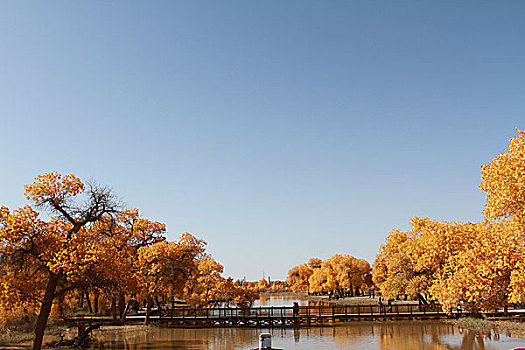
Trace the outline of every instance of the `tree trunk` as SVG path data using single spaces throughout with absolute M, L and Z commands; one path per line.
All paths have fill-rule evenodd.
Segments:
M 55 295 L 55 291 L 58 283 L 58 277 L 54 274 L 50 274 L 44 297 L 41 306 L 40 311 L 35 328 L 35 336 L 33 344 L 33 350 L 39 350 L 42 348 L 42 344 L 45 330 L 52 306 Z
M 120 293 L 119 295 L 118 306 L 118 313 L 119 319 L 123 319 L 122 318 L 124 314 L 125 308 L 125 299 L 124 294 Z
M 94 313 L 97 314 L 99 313 L 99 294 L 97 290 L 95 290 L 94 295 Z
M 145 320 L 145 324 L 148 325 L 149 323 L 150 316 L 151 310 L 151 297 L 152 296 L 148 295 L 147 300 L 147 304 Z
M 116 300 L 115 296 L 112 296 L 111 303 L 111 309 L 113 320 L 113 322 L 117 322 L 117 318 L 116 305 Z
M 78 305 L 80 310 L 83 310 L 84 306 L 84 292 L 82 291 L 79 296 L 79 300 Z
M 87 290 L 85 293 L 85 299 L 88 307 L 88 311 L 91 313 L 93 313 L 93 309 L 89 294 L 89 293 Z
M 58 300 L 58 317 L 61 318 L 63 317 L 64 309 L 64 294 L 61 294 Z
M 131 298 L 127 303 L 125 308 L 122 314 L 120 319 L 120 323 L 124 323 L 125 320 L 130 307 L 132 302 Z
M 157 305 L 158 310 L 161 310 L 162 308 L 161 302 L 160 302 L 158 297 L 156 295 L 154 299 L 155 301 L 155 302 Z

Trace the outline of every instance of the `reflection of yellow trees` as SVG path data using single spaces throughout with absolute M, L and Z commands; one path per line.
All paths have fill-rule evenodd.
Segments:
M 418 322 L 419 321 L 401 322 L 395 321 L 382 323 L 358 322 L 347 325 L 331 327 L 303 328 L 275 328 L 271 329 L 273 346 L 281 348 L 298 348 L 306 350 L 333 349 L 364 349 L 401 350 L 411 349 L 426 350 L 492 349 L 491 340 L 497 341 L 499 336 L 490 334 L 482 335 L 478 332 L 465 330 L 461 332 L 454 326 L 432 321 Z M 96 337 L 101 343 L 100 348 L 124 348 L 131 350 L 140 350 L 149 349 L 153 346 L 157 349 L 200 349 L 227 350 L 256 348 L 258 343 L 258 335 L 264 330 L 252 328 L 221 328 L 195 329 L 161 328 L 154 327 L 145 331 L 141 330 L 137 332 L 102 332 Z
M 445 310 L 461 303 L 473 310 L 481 308 L 486 310 L 525 300 L 525 133 L 518 131 L 518 135 L 510 141 L 509 148 L 497 156 L 488 164 L 483 166 L 481 189 L 486 192 L 485 219 L 479 223 L 440 222 L 426 218 L 413 217 L 410 222 L 412 228 L 407 232 L 393 230 L 387 237 L 374 263 L 373 280 L 386 297 L 395 297 L 404 294 L 414 295 L 428 292 L 442 303 Z
M 384 350 L 402 350 L 409 349 L 432 350 L 474 349 L 490 349 L 490 347 L 486 347 L 484 337 L 477 332 L 465 330 L 460 334 L 455 326 L 440 323 L 424 322 L 415 322 L 405 323 L 397 322 L 393 324 L 385 324 L 378 327 L 377 336 L 378 348 Z
M 124 348 L 130 350 L 144 350 L 153 348 L 158 349 L 195 349 L 228 350 L 253 348 L 258 347 L 258 336 L 261 331 L 257 329 L 222 328 L 192 329 L 187 329 L 154 327 L 146 331 L 140 330 L 137 332 L 104 332 L 96 335 L 100 349 L 120 349 Z

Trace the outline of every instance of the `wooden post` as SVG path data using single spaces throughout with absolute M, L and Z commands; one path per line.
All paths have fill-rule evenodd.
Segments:
M 310 321 L 310 305 L 307 305 L 307 322 L 309 325 Z

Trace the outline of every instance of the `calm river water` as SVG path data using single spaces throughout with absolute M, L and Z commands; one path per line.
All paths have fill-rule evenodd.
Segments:
M 394 349 L 405 350 L 430 349 L 434 350 L 447 349 L 512 349 L 525 346 L 525 339 L 502 334 L 481 334 L 477 332 L 462 330 L 455 326 L 438 321 L 395 321 L 379 322 L 355 322 L 333 326 L 305 328 L 275 328 L 271 329 L 259 328 L 218 328 L 196 329 L 162 328 L 153 327 L 135 332 L 107 331 L 97 334 L 98 343 L 94 344 L 91 349 L 124 349 L 128 350 L 165 349 L 198 350 L 205 349 L 218 350 L 249 349 L 258 347 L 258 335 L 266 331 L 272 334 L 272 346 L 286 350 L 295 349 L 315 350 L 336 349 Z M 290 305 L 294 301 L 281 297 L 262 299 L 259 305 Z

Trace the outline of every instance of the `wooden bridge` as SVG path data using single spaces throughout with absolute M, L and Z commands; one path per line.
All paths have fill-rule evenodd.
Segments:
M 321 326 L 341 322 L 386 320 L 455 318 L 469 316 L 468 312 L 455 310 L 450 313 L 443 312 L 440 304 L 419 305 L 415 304 L 404 304 L 384 305 L 372 304 L 370 305 L 352 305 L 346 306 L 330 305 L 287 307 L 220 308 L 208 308 L 178 307 L 154 311 L 150 318 L 152 322 L 158 322 L 173 327 L 228 327 L 232 326 L 249 327 L 295 326 Z M 502 310 L 482 314 L 486 317 L 493 317 L 497 318 L 521 316 L 525 316 L 525 309 L 518 310 L 510 309 L 506 312 Z M 108 316 L 80 316 L 68 317 L 68 321 L 104 322 L 113 322 L 112 318 Z M 137 322 L 144 321 L 145 315 L 143 314 L 128 315 L 126 319 L 129 322 Z
M 322 325 L 339 322 L 346 322 L 364 320 L 438 319 L 443 318 L 454 318 L 468 316 L 467 312 L 457 310 L 451 313 L 443 312 L 440 304 L 417 305 L 411 304 L 383 305 L 374 304 L 372 305 L 362 305 L 342 306 L 332 305 L 289 307 L 259 307 L 243 309 L 237 308 L 176 308 L 161 311 L 158 316 L 159 322 L 175 327 L 188 326 L 201 327 L 228 326 L 307 326 Z M 511 310 L 506 313 L 502 311 L 486 313 L 485 317 L 502 317 L 506 315 L 525 315 L 525 310 Z

